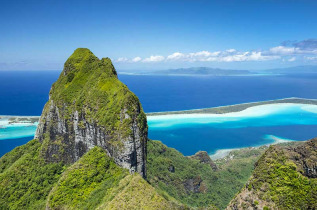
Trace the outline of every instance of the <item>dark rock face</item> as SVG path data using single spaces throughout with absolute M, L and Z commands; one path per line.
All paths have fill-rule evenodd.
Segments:
M 168 170 L 173 173 L 175 173 L 175 168 L 172 164 L 171 167 L 170 165 Z
M 317 178 L 317 138 L 316 138 L 309 141 L 308 141 L 304 144 L 297 147 L 291 148 L 288 149 L 288 151 L 292 160 L 293 160 L 300 170 L 301 173 L 305 176 L 311 178 Z
M 206 186 L 203 183 L 203 181 L 200 176 L 198 176 L 192 179 L 188 179 L 184 182 L 184 186 L 187 192 L 201 193 L 205 193 L 207 190 Z
M 206 151 L 200 151 L 195 154 L 195 155 L 189 157 L 191 158 L 199 160 L 202 163 L 209 164 L 214 171 L 216 171 L 218 169 L 216 164 L 212 161 L 210 157 Z
M 143 111 L 140 103 L 136 96 L 123 84 L 117 78 L 115 70 L 109 58 L 100 60 L 93 55 L 88 49 L 77 49 L 71 57 L 67 60 L 63 71 L 56 83 L 54 83 L 50 92 L 50 98 L 43 110 L 36 133 L 35 138 L 39 139 L 43 146 L 42 153 L 47 162 L 63 162 L 67 164 L 74 163 L 84 154 L 95 146 L 99 146 L 105 149 L 107 153 L 119 166 L 129 169 L 130 172 L 137 172 L 146 177 L 147 130 L 146 116 Z

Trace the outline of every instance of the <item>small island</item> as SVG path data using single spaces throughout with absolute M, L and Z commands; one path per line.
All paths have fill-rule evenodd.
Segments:
M 16 116 L 4 115 L 0 115 L 0 123 L 1 121 L 0 126 L 1 129 L 1 125 L 6 125 L 23 124 L 33 124 L 38 122 L 40 117 L 38 116 Z
M 231 105 L 208 108 L 177 111 L 157 112 L 148 113 L 145 115 L 150 116 L 166 115 L 175 114 L 222 114 L 242 111 L 248 108 L 261 105 L 266 105 L 284 103 L 300 104 L 304 104 L 317 105 L 317 100 L 315 99 L 308 99 L 292 97 L 293 98 L 288 98 L 273 100 L 254 102 L 246 103 Z

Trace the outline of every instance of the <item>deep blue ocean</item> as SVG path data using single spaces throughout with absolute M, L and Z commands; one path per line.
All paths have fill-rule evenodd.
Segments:
M 151 76 L 129 75 L 119 75 L 119 79 L 125 83 L 139 98 L 143 106 L 145 112 L 156 112 L 195 109 L 251 102 L 294 97 L 317 99 L 317 74 L 304 75 L 292 75 L 288 76 L 282 75 L 260 76 L 222 77 L 200 76 Z M 234 126 L 224 127 L 208 124 L 194 124 L 190 126 L 162 127 L 152 127 L 150 122 L 149 137 L 153 139 L 160 140 L 164 143 L 179 150 L 186 155 L 190 155 L 200 150 L 205 150 L 212 153 L 219 149 L 253 146 L 268 143 L 272 140 L 266 138 L 267 135 L 272 135 L 287 139 L 304 140 L 317 136 L 317 126 L 314 121 L 314 113 L 299 113 L 269 115 L 254 119 L 259 121 L 265 120 L 273 123 L 257 126 L 239 126 L 240 121 Z M 39 116 L 45 103 L 48 99 L 48 95 L 51 85 L 59 77 L 60 71 L 0 71 L 0 115 L 16 115 Z M 0 140 L 0 156 L 17 146 L 23 144 L 33 137 Z M 290 122 L 294 120 L 299 123 L 274 123 L 277 118 L 286 118 Z M 309 123 L 301 123 L 300 119 L 303 114 L 309 118 Z

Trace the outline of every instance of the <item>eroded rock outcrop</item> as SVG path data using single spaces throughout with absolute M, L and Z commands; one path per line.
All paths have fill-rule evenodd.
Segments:
M 209 164 L 211 168 L 215 171 L 218 169 L 217 166 L 212 160 L 206 151 L 200 151 L 195 154 L 196 155 L 189 156 L 190 158 L 198 160 L 202 163 Z
M 107 153 L 118 165 L 128 169 L 131 172 L 139 172 L 144 178 L 146 174 L 147 127 L 146 118 L 138 98 L 122 83 L 118 80 L 116 71 L 109 58 L 98 59 L 94 54 L 87 49 L 79 48 L 71 55 L 64 65 L 64 69 L 56 82 L 52 86 L 49 96 L 49 100 L 44 107 L 35 136 L 43 145 L 41 152 L 47 162 L 62 162 L 68 164 L 74 163 L 76 161 L 88 151 L 95 146 L 101 146 Z

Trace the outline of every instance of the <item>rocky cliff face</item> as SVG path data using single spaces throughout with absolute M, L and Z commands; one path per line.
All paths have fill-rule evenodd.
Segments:
M 75 51 L 66 62 L 63 71 L 58 79 L 52 86 L 49 96 L 49 100 L 44 107 L 36 133 L 35 138 L 39 139 L 43 144 L 41 152 L 47 162 L 62 162 L 68 164 L 74 163 L 84 154 L 95 146 L 101 146 L 107 153 L 118 165 L 128 169 L 132 172 L 139 172 L 144 178 L 146 174 L 147 128 L 146 117 L 138 99 L 125 85 L 118 80 L 116 72 L 109 58 L 104 58 L 100 60 L 87 49 L 80 48 Z

